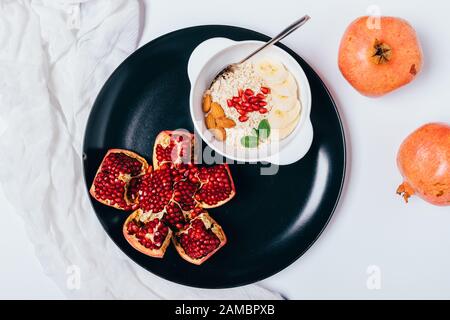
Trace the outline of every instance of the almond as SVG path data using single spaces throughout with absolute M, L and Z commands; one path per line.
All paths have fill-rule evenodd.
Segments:
M 219 117 L 221 118 L 217 118 L 216 121 L 217 126 L 225 128 L 232 128 L 236 126 L 236 125 L 235 121 L 229 118 L 223 117 Z
M 210 113 L 206 116 L 205 121 L 206 127 L 209 129 L 215 128 L 216 126 L 216 120 L 213 116 L 212 113 Z
M 211 95 L 205 95 L 203 99 L 203 102 L 202 107 L 204 112 L 206 113 L 210 111 L 211 107 Z
M 225 116 L 224 110 L 223 109 L 219 103 L 213 102 L 211 104 L 211 113 L 214 118 L 217 119 Z
M 214 134 L 215 138 L 219 141 L 224 141 L 226 138 L 226 132 L 224 128 L 222 127 L 218 127 L 216 128 L 210 129 L 213 134 Z

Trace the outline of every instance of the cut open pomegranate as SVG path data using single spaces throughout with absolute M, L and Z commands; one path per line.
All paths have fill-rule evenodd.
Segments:
M 136 210 L 126 219 L 123 229 L 124 236 L 133 247 L 148 256 L 163 257 L 167 244 L 167 239 L 176 233 L 174 240 L 178 251 L 184 259 L 195 264 L 200 264 L 204 262 L 226 243 L 226 238 L 222 229 L 208 214 L 203 208 L 212 208 L 222 205 L 235 196 L 234 184 L 228 165 L 197 166 L 193 160 L 194 135 L 183 131 L 163 131 L 157 137 L 153 151 L 154 171 L 140 155 L 126 150 L 116 149 L 109 150 L 98 171 L 91 189 L 92 196 L 100 202 L 124 210 Z
M 139 207 L 146 212 L 151 212 L 156 213 L 162 211 L 172 198 L 173 194 L 173 184 L 170 170 L 164 170 L 160 169 L 151 172 L 141 177 L 137 178 L 139 180 L 136 185 L 137 189 Z
M 153 157 L 153 162 L 155 170 L 165 165 L 172 167 L 176 174 L 172 173 L 174 181 L 185 181 L 179 183 L 175 188 L 185 192 L 184 203 L 180 204 L 184 211 L 193 209 L 198 203 L 205 208 L 213 208 L 224 204 L 233 198 L 235 194 L 234 184 L 227 164 L 221 164 L 210 166 L 197 166 L 193 164 L 194 158 L 194 135 L 181 131 L 164 131 L 157 135 L 155 143 Z M 195 196 L 193 200 L 191 194 Z
M 164 164 L 158 169 L 136 178 L 130 183 L 129 192 L 133 201 L 137 201 L 140 208 L 146 212 L 156 213 L 163 212 L 165 218 L 170 226 L 175 229 L 179 229 L 185 224 L 184 217 L 197 207 L 209 208 L 216 207 L 230 200 L 235 195 L 233 182 L 227 165 L 217 165 L 210 167 L 203 167 L 199 168 L 192 166 L 185 168 L 184 174 L 180 174 L 180 171 L 171 168 Z M 170 204 L 170 213 L 167 208 Z
M 172 238 L 172 240 L 180 256 L 187 261 L 194 264 L 199 265 L 208 259 L 223 246 L 226 244 L 227 240 L 225 235 L 222 229 L 215 220 L 211 218 L 207 212 L 204 211 L 190 221 L 189 225 L 175 234 Z
M 235 194 L 234 182 L 233 181 L 227 164 L 222 164 L 209 167 L 201 167 L 198 172 L 197 176 L 201 184 L 201 186 L 195 196 L 195 198 L 203 208 L 214 208 L 222 205 L 232 199 Z
M 177 166 L 181 164 L 193 163 L 194 153 L 194 135 L 188 132 L 177 130 L 175 131 L 161 131 L 156 138 L 153 153 L 153 164 L 155 169 L 159 169 L 164 164 L 172 166 Z
M 149 169 L 148 165 L 145 159 L 133 152 L 121 149 L 111 149 L 106 154 L 97 172 L 92 185 L 90 189 L 90 193 L 95 199 L 104 204 L 110 206 L 123 210 L 130 210 L 137 209 L 133 199 L 128 199 L 127 194 L 128 184 L 130 180 L 143 174 Z
M 146 214 L 140 208 L 131 214 L 126 220 L 123 227 L 123 233 L 125 238 L 129 243 L 132 246 L 137 250 L 149 256 L 162 258 L 167 248 L 170 243 L 170 239 L 172 235 L 172 231 L 163 223 L 159 214 Z
M 183 204 L 180 197 L 183 193 L 175 191 L 173 175 L 173 170 L 164 165 L 158 170 L 152 171 L 142 176 L 135 178 L 130 184 L 129 192 L 133 194 L 138 205 L 146 213 L 159 214 L 164 223 L 168 225 L 171 229 L 177 230 L 182 228 L 186 222 L 183 211 L 181 209 L 180 205 Z

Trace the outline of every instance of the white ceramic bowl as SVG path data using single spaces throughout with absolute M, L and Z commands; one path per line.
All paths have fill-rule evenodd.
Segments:
M 302 106 L 299 123 L 291 134 L 275 146 L 271 143 L 265 144 L 266 148 L 261 151 L 261 147 L 240 151 L 216 140 L 206 126 L 204 120 L 204 113 L 202 109 L 202 100 L 204 92 L 209 88 L 214 78 L 224 67 L 241 59 L 253 51 L 263 43 L 259 41 L 242 41 L 238 42 L 224 38 L 213 38 L 203 42 L 193 51 L 188 64 L 188 74 L 191 85 L 190 98 L 190 111 L 195 130 L 210 147 L 220 154 L 233 160 L 250 162 L 259 161 L 265 161 L 279 165 L 285 165 L 293 163 L 301 159 L 307 152 L 312 144 L 313 130 L 310 119 L 311 101 L 311 95 L 309 83 L 303 70 L 294 58 L 284 50 L 276 46 L 265 49 L 260 55 L 274 58 L 282 62 L 295 78 L 299 87 L 299 98 Z

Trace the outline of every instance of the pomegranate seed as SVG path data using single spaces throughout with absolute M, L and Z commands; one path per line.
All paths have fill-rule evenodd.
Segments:
M 245 102 L 241 104 L 243 105 L 242 106 L 246 108 L 250 107 L 251 106 L 249 102 Z
M 137 237 L 140 238 L 144 238 L 146 234 L 147 233 L 143 230 L 141 230 L 137 233 Z
M 227 99 L 227 103 L 228 107 L 232 107 L 233 105 L 233 101 L 229 99 Z
M 259 104 L 259 106 L 263 107 L 267 105 L 267 102 L 265 101 L 260 101 Z
M 240 102 L 240 98 L 238 97 L 234 97 L 233 96 L 232 101 L 236 103 Z
M 259 111 L 259 113 L 264 114 L 268 112 L 269 111 L 265 108 L 260 108 Z
M 245 91 L 245 95 L 249 96 L 253 96 L 254 95 L 254 91 L 250 89 L 246 89 Z
M 261 107 L 257 104 L 253 104 L 255 105 L 252 105 L 252 111 L 258 111 L 260 108 Z
M 241 97 L 243 96 L 243 90 L 242 89 L 238 89 L 238 96 Z
M 267 94 L 271 92 L 270 88 L 266 87 L 261 87 L 261 89 L 260 89 L 262 93 Z
M 237 110 L 238 112 L 241 116 L 245 116 L 247 113 L 247 111 L 243 109 L 239 109 Z
M 176 226 L 177 229 L 182 229 L 183 228 L 183 224 L 179 223 L 177 223 Z
M 248 116 L 242 115 L 237 119 L 241 122 L 246 122 L 248 120 Z
M 261 100 L 265 99 L 265 96 L 263 94 L 259 93 L 256 95 L 257 98 Z

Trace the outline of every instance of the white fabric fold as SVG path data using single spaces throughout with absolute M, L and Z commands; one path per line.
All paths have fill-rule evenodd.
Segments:
M 279 299 L 279 295 L 256 285 L 220 290 L 203 290 L 177 285 L 151 274 L 126 257 L 105 234 L 91 207 L 83 181 L 81 150 L 83 134 L 90 109 L 99 90 L 110 74 L 137 47 L 140 22 L 140 6 L 137 0 L 67 0 L 1 0 L 0 5 L 0 149 L 0 183 L 8 199 L 24 219 L 28 234 L 35 247 L 37 256 L 46 274 L 51 277 L 69 298 L 134 299 Z

